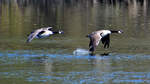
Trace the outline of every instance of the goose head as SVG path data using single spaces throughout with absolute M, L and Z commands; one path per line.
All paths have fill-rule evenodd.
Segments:
M 118 32 L 119 34 L 123 33 L 123 30 L 119 30 Z
M 124 32 L 121 30 L 110 30 L 111 33 L 116 33 L 120 34 Z
M 64 34 L 64 31 L 60 30 L 59 29 L 58 34 Z

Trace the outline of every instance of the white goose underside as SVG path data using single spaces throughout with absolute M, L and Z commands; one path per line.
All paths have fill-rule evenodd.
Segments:
M 53 34 L 53 32 L 51 31 L 44 31 L 44 33 L 39 36 L 41 37 L 44 38 L 42 37 L 47 37 Z M 36 38 L 39 38 L 37 35 Z

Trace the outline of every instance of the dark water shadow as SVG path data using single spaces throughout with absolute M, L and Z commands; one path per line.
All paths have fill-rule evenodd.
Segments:
M 96 55 L 101 56 L 109 56 L 110 54 L 110 52 L 105 52 L 101 54 L 91 53 L 88 54 L 91 56 L 98 56 Z

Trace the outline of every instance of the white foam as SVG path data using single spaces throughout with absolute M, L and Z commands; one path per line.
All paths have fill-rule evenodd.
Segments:
M 78 48 L 72 52 L 74 53 L 72 54 L 77 55 L 86 55 L 90 53 L 89 51 L 85 49 Z

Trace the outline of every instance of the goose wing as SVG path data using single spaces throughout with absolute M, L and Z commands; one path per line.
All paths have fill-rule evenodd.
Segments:
M 110 34 L 107 35 L 101 38 L 102 44 L 104 44 L 104 48 L 109 48 L 110 40 Z
M 90 47 L 89 51 L 94 51 L 96 47 L 97 46 L 98 46 L 100 39 L 101 41 L 101 36 L 98 34 L 92 34 L 88 37 L 90 38 L 89 49 Z
M 27 42 L 31 42 L 31 40 L 33 40 L 39 33 L 43 32 L 43 29 L 38 29 L 33 32 L 31 32 L 31 33 L 28 37 Z

